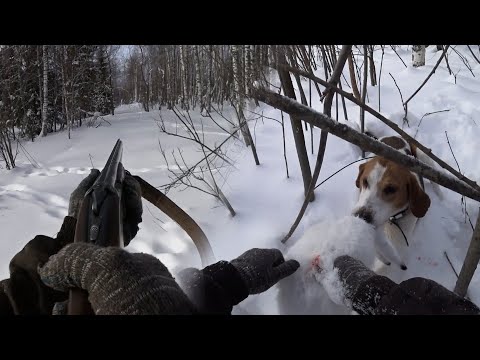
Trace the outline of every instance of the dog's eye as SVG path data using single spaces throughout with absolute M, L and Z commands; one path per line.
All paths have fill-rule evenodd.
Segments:
M 394 187 L 392 186 L 388 186 L 384 188 L 384 193 L 387 195 L 393 194 L 398 190 Z
M 366 188 L 368 188 L 368 184 L 369 185 L 367 180 L 365 177 L 363 180 L 363 186 Z

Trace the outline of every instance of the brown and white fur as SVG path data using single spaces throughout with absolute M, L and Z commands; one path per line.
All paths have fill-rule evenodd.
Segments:
M 405 234 L 406 238 L 410 239 L 418 219 L 425 216 L 430 206 L 430 198 L 422 188 L 419 176 L 404 167 L 382 157 L 376 155 L 374 158 L 360 165 L 356 183 L 359 193 L 358 200 L 353 209 L 352 214 L 360 217 L 370 223 L 380 231 L 377 237 L 382 240 L 376 244 L 378 258 L 387 265 L 391 264 L 391 259 L 406 271 L 405 263 L 401 254 L 406 250 L 407 246 L 405 239 L 398 227 L 392 224 L 389 220 L 392 216 L 406 209 L 405 214 L 395 221 Z M 415 156 L 421 161 L 433 167 L 433 162 L 420 150 L 414 146 L 410 146 L 404 139 L 394 136 L 380 138 L 379 140 L 409 156 Z M 391 254 L 391 249 L 385 249 L 382 237 L 384 233 L 395 248 L 395 253 Z M 432 182 L 433 189 L 441 199 L 442 196 L 438 185 Z

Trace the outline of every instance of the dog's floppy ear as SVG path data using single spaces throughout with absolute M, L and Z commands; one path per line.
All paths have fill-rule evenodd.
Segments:
M 407 184 L 407 188 L 409 197 L 410 207 L 413 215 L 419 218 L 424 217 L 429 207 L 431 202 L 429 196 L 423 191 L 414 175 L 411 174 L 409 180 Z
M 359 165 L 359 171 L 356 181 L 356 187 L 359 188 L 360 188 L 360 178 L 364 170 L 365 164 L 366 163 L 363 163 Z

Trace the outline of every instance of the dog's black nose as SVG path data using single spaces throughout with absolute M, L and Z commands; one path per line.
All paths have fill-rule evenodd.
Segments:
M 363 208 L 358 209 L 353 215 L 362 219 L 366 222 L 370 224 L 373 222 L 373 215 L 371 210 L 361 207 Z

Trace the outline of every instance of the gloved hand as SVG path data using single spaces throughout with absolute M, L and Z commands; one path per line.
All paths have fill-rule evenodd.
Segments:
M 138 231 L 138 225 L 142 220 L 142 215 L 143 211 L 141 199 L 141 189 L 139 184 L 135 178 L 127 171 L 125 172 L 124 185 L 122 191 L 122 197 L 124 220 L 123 228 L 124 236 L 124 246 L 127 246 L 131 240 L 135 237 Z M 94 183 L 97 178 L 100 174 L 100 171 L 96 169 L 92 169 L 89 175 L 81 181 L 77 188 L 73 191 L 70 197 L 68 215 L 77 219 L 80 211 L 83 200 L 87 191 Z
M 81 288 L 89 293 L 88 299 L 96 315 L 103 315 L 188 314 L 194 313 L 195 309 L 168 270 L 157 258 L 147 254 L 132 254 L 122 249 L 114 247 L 101 247 L 86 243 L 74 243 L 68 245 L 51 257 L 43 267 L 39 267 L 38 272 L 42 280 L 47 286 L 60 291 L 66 291 L 72 288 Z
M 75 230 L 76 222 L 75 218 L 66 216 L 59 232 L 55 238 L 48 237 L 43 235 L 38 235 L 32 240 L 27 243 L 24 248 L 13 257 L 9 265 L 10 274 L 10 278 L 5 289 L 9 299 L 10 304 L 15 314 L 26 315 L 43 314 L 47 315 L 51 314 L 52 308 L 56 302 L 66 299 L 68 294 L 58 292 L 44 285 L 37 272 L 37 267 L 46 263 L 50 256 L 56 253 L 67 244 L 73 242 Z
M 291 260 L 285 261 L 281 251 L 277 249 L 261 249 L 255 248 L 245 252 L 240 256 L 230 262 L 236 269 L 249 290 L 249 294 L 258 294 L 265 291 L 282 279 L 291 275 L 299 268 L 300 264 L 295 260 Z
M 346 298 L 351 301 L 352 308 L 360 314 L 367 315 L 413 315 L 418 314 L 427 315 L 460 314 L 476 315 L 480 314 L 480 309 L 474 304 L 466 299 L 461 298 L 454 293 L 432 280 L 417 277 L 409 279 L 397 284 L 388 278 L 376 274 L 359 261 L 347 255 L 336 258 L 333 266 L 338 269 L 338 273 L 344 287 Z

